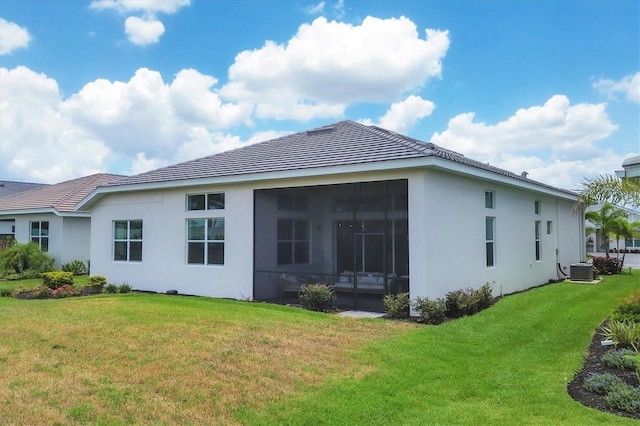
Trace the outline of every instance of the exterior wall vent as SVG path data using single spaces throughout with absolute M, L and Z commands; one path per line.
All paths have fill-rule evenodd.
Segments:
M 573 281 L 594 281 L 593 268 L 592 264 L 583 263 L 579 263 L 575 264 L 570 264 L 570 279 Z

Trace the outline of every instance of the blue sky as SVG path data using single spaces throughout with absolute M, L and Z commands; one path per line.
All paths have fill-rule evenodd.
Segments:
M 532 179 L 574 190 L 583 179 L 617 171 L 626 157 L 640 153 L 640 4 L 637 0 L 489 1 L 475 0 L 395 1 L 137 0 L 50 1 L 0 0 L 0 179 L 54 183 L 97 172 L 133 174 L 345 119 L 378 125 L 518 173 L 526 170 Z

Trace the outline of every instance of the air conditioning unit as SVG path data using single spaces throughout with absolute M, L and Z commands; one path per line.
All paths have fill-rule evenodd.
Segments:
M 570 264 L 570 279 L 573 281 L 594 281 L 593 267 L 591 264 L 585 263 L 579 263 L 575 264 Z

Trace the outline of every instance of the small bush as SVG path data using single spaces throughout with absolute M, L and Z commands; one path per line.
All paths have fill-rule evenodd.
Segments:
M 446 305 L 446 316 L 453 318 L 472 315 L 492 305 L 494 300 L 492 294 L 492 289 L 491 284 L 487 283 L 477 289 L 470 288 L 457 290 L 447 293 L 445 301 Z
M 11 289 L 0 289 L 0 297 L 12 297 L 13 295 L 13 293 Z
M 334 309 L 334 305 L 336 298 L 332 288 L 325 284 L 312 284 L 310 285 L 306 285 L 301 288 L 300 295 L 300 299 L 303 307 L 309 310 L 321 312 L 328 312 Z
M 619 409 L 631 413 L 640 413 L 640 388 L 630 386 L 623 383 L 616 385 L 605 395 L 604 399 L 610 407 Z
M 443 323 L 445 319 L 446 305 L 446 300 L 441 298 L 433 299 L 418 297 L 413 303 L 413 307 L 419 314 L 418 322 L 437 325 Z
M 611 257 L 593 257 L 592 262 L 594 268 L 597 268 L 600 274 L 617 274 L 619 271 L 621 261 L 619 259 Z
M 389 317 L 394 318 L 404 318 L 408 317 L 409 313 L 410 302 L 409 293 L 399 293 L 397 294 L 389 294 L 384 296 L 383 302 L 385 307 L 385 311 Z
M 636 352 L 630 349 L 618 349 L 610 351 L 603 355 L 601 359 L 603 363 L 607 366 L 612 368 L 616 368 L 620 370 L 633 370 L 636 368 L 636 364 L 634 360 L 629 358 L 628 356 L 637 354 Z
M 603 373 L 601 374 L 593 374 L 586 379 L 583 384 L 583 388 L 590 392 L 594 392 L 600 394 L 606 394 L 612 390 L 614 386 L 625 383 L 622 380 L 616 376 L 609 373 Z
M 72 262 L 66 263 L 61 266 L 62 271 L 69 272 L 73 273 L 73 275 L 88 275 L 88 267 L 86 263 L 80 260 L 73 260 Z
M 51 294 L 52 297 L 60 298 L 64 298 L 69 297 L 76 295 L 76 290 L 73 286 L 73 285 L 66 284 L 64 285 L 59 287 L 52 291 Z
M 113 294 L 118 293 L 119 287 L 118 289 L 118 285 L 111 283 L 105 285 L 104 290 L 105 293 Z
M 52 289 L 56 289 L 64 285 L 73 285 L 73 273 L 69 272 L 59 271 L 53 272 L 47 272 L 42 274 L 43 284 Z
M 88 278 L 88 285 L 93 286 L 103 286 L 107 284 L 107 280 L 105 276 L 99 275 L 93 275 Z
M 628 320 L 622 321 L 611 320 L 607 326 L 602 328 L 603 334 L 606 339 L 611 339 L 616 346 L 630 347 L 637 351 L 640 349 L 640 323 L 636 323 Z
M 130 293 L 132 290 L 132 286 L 126 283 L 122 283 L 122 284 L 118 286 L 118 292 L 121 293 Z
M 611 316 L 613 320 L 623 321 L 627 320 L 637 322 L 635 323 L 640 323 L 640 290 L 633 293 L 626 298 L 622 300 Z
M 33 296 L 34 298 L 41 299 L 47 298 L 51 297 L 51 295 L 53 291 L 52 289 L 45 285 L 40 285 L 35 288 L 30 292 Z

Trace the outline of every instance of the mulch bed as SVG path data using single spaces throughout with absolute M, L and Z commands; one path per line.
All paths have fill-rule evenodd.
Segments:
M 628 384 L 636 387 L 640 386 L 640 382 L 635 372 L 631 371 L 623 371 L 613 368 L 608 367 L 601 362 L 602 356 L 609 351 L 613 350 L 614 346 L 602 346 L 600 341 L 604 339 L 599 333 L 600 327 L 605 326 L 607 322 L 606 320 L 596 331 L 587 352 L 582 369 L 576 375 L 567 387 L 568 393 L 572 398 L 586 406 L 621 416 L 640 420 L 640 413 L 634 414 L 612 408 L 607 405 L 603 395 L 587 391 L 583 387 L 584 380 L 594 373 L 609 373 L 618 377 Z

